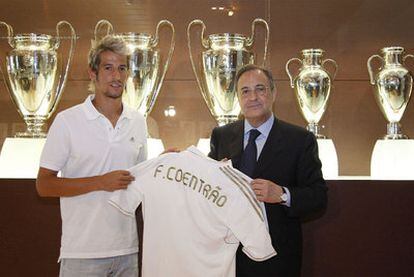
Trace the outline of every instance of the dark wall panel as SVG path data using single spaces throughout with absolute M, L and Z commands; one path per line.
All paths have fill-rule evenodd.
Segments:
M 414 254 L 414 224 L 411 219 L 414 208 L 414 181 L 361 181 L 328 181 L 328 205 L 326 211 L 305 219 L 303 224 L 304 240 L 303 267 L 302 276 L 362 276 L 411 276 L 414 269 L 412 258 Z M 0 181 L 0 256 L 2 263 L 2 276 L 57 276 L 58 268 L 57 261 L 59 254 L 61 223 L 58 199 L 46 199 L 37 196 L 34 180 L 4 180 Z M 142 221 L 138 220 L 138 226 L 142 226 Z

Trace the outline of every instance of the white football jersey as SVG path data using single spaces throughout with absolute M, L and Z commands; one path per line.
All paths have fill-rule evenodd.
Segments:
M 243 245 L 243 250 L 252 260 L 263 261 L 276 255 L 267 227 L 264 206 L 260 205 L 249 185 L 251 179 L 234 168 L 228 163 L 219 162 L 206 157 L 193 146 L 179 153 L 169 153 L 140 164 L 130 169 L 131 173 L 135 176 L 135 180 L 127 189 L 114 192 L 109 202 L 127 216 L 134 216 L 137 207 L 142 201 L 144 222 L 142 275 L 146 277 L 184 276 L 188 277 L 223 276 L 235 276 L 235 255 L 240 241 Z

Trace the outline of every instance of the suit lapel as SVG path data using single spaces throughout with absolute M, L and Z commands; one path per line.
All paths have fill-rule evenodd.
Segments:
M 244 121 L 240 120 L 241 121 L 237 121 L 233 129 L 232 130 L 231 136 L 230 147 L 230 158 L 232 161 L 233 167 L 238 168 L 239 168 L 240 164 L 241 157 L 243 149 L 244 126 Z
M 276 118 L 275 119 L 273 125 L 268 137 L 259 157 L 257 165 L 254 174 L 254 178 L 260 176 L 265 172 L 268 167 L 274 164 L 274 159 L 283 148 L 282 141 L 282 135 L 279 127 L 277 126 L 280 124 Z

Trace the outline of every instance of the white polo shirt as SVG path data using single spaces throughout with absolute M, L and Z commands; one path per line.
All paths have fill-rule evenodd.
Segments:
M 143 163 L 130 169 L 136 179 L 127 189 L 114 192 L 109 202 L 128 217 L 133 217 L 136 208 L 142 201 L 144 221 L 142 274 L 145 277 L 186 276 L 196 277 L 215 276 L 225 277 L 235 276 L 235 255 L 240 241 L 243 245 L 243 251 L 251 258 L 257 261 L 262 261 L 276 255 L 266 224 L 264 209 L 259 203 L 249 185 L 250 179 L 227 163 L 218 162 L 206 157 L 193 146 L 180 153 L 169 153 Z
M 62 177 L 71 178 L 97 176 L 116 170 L 127 169 L 146 159 L 147 151 L 146 139 L 147 133 L 145 120 L 143 116 L 124 105 L 122 114 L 114 128 L 108 119 L 97 111 L 91 101 L 94 97 L 90 95 L 83 103 L 68 109 L 58 114 L 50 128 L 40 161 L 40 166 L 55 171 L 60 171 Z M 60 258 L 94 258 L 109 257 L 134 253 L 138 251 L 137 231 L 135 217 L 124 217 L 106 203 L 112 193 L 102 191 L 96 191 L 73 197 L 60 197 L 62 224 L 62 232 Z

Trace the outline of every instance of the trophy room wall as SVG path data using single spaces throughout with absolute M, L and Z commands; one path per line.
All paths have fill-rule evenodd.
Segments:
M 142 32 L 154 34 L 157 23 L 164 18 L 173 23 L 175 28 L 175 50 L 157 101 L 148 119 L 151 136 L 161 138 L 166 146 L 183 148 L 196 143 L 200 137 L 208 137 L 216 123 L 203 100 L 191 67 L 187 45 L 187 27 L 190 21 L 199 17 L 206 24 L 206 34 L 221 33 L 240 33 L 250 36 L 252 21 L 258 17 L 265 19 L 270 27 L 269 55 L 266 64 L 273 71 L 277 86 L 277 98 L 274 111 L 279 118 L 302 126 L 307 124 L 300 114 L 294 94 L 285 71 L 285 64 L 292 57 L 300 57 L 300 50 L 308 48 L 321 48 L 325 50 L 324 58 L 334 59 L 339 67 L 327 109 L 320 123 L 323 127 L 321 133 L 333 139 L 338 153 L 340 175 L 369 175 L 371 153 L 376 140 L 386 134 L 386 122 L 375 101 L 373 89 L 370 84 L 366 63 L 368 58 L 386 46 L 404 46 L 407 53 L 414 53 L 414 21 L 410 19 L 414 11 L 414 0 L 352 0 L 348 1 L 332 0 L 298 1 L 274 0 L 174 0 L 90 0 L 86 1 L 72 0 L 19 0 L 9 1 L 1 0 L 0 21 L 6 22 L 14 28 L 14 33 L 42 33 L 54 35 L 56 23 L 61 20 L 67 20 L 73 25 L 78 36 L 74 57 L 65 88 L 56 112 L 82 102 L 87 94 L 88 77 L 87 72 L 87 56 L 96 23 L 101 19 L 107 19 L 112 23 L 116 32 Z M 12 136 L 18 131 L 23 131 L 25 126 L 10 98 L 2 80 L 0 86 L 0 147 L 6 137 Z M 414 138 L 414 105 L 411 100 L 401 121 L 404 134 Z M 258 25 L 253 49 L 257 54 L 257 60 L 261 63 L 264 43 L 265 29 Z M 6 29 L 1 27 L 0 62 L 3 67 L 5 53 L 11 50 L 5 39 Z M 169 48 L 170 30 L 163 28 L 160 32 L 160 47 L 165 51 Z M 200 28 L 193 28 L 192 43 L 197 51 L 201 51 L 200 40 Z M 167 118 L 163 111 L 170 106 L 175 106 L 176 116 Z M 406 66 L 413 71 L 414 60 L 407 59 Z M 67 42 L 63 41 L 60 51 L 67 50 Z M 211 8 L 223 6 L 223 10 Z M 229 10 L 234 14 L 229 16 Z

